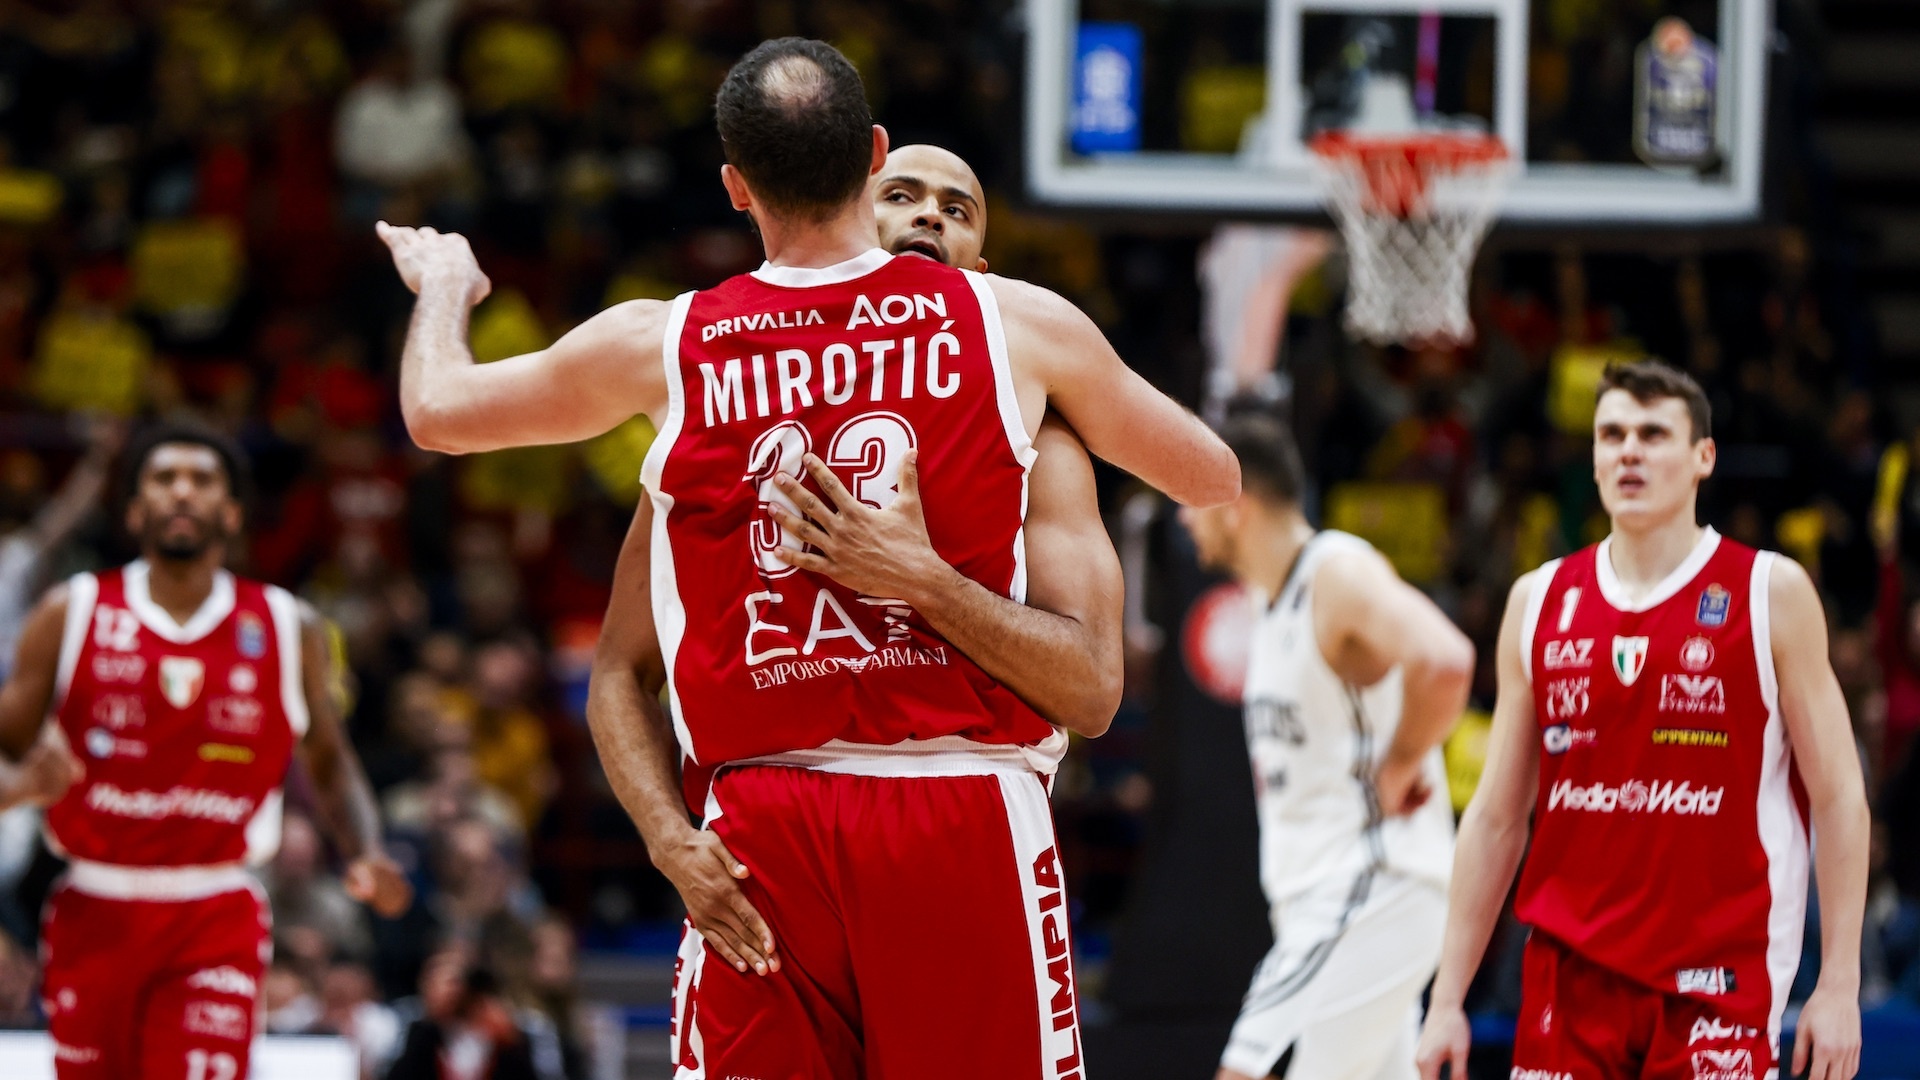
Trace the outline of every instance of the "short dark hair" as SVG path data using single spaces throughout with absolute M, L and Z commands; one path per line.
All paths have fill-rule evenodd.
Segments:
M 244 450 L 231 438 L 209 427 L 193 422 L 168 421 L 150 425 L 138 434 L 129 448 L 123 463 L 122 488 L 125 501 L 130 502 L 137 494 L 141 477 L 153 452 L 163 445 L 187 444 L 207 448 L 219 457 L 227 480 L 229 493 L 245 508 L 251 499 L 252 481 L 249 460 Z
M 1659 360 L 1646 359 L 1629 362 L 1611 362 L 1603 371 L 1596 392 L 1596 402 L 1609 391 L 1622 389 L 1643 405 L 1662 398 L 1678 398 L 1686 405 L 1691 424 L 1691 443 L 1711 436 L 1711 406 L 1706 394 L 1698 382 L 1685 372 Z
M 1305 472 L 1297 446 L 1287 424 L 1269 414 L 1249 412 L 1231 415 L 1218 425 L 1217 434 L 1238 459 L 1241 467 L 1243 490 L 1263 500 L 1297 505 L 1301 500 L 1305 485 Z
M 741 58 L 728 73 L 716 96 L 716 120 L 727 159 L 743 176 L 758 199 L 776 216 L 811 221 L 826 220 L 864 190 L 872 165 L 872 117 L 858 70 L 836 48 L 817 40 L 787 37 L 766 41 Z

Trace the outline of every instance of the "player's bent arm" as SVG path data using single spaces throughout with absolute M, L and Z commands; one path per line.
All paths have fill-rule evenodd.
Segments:
M 1240 493 L 1240 471 L 1237 459 L 1203 421 L 1127 367 L 1092 320 L 1071 303 L 1049 290 L 1012 279 L 992 276 L 988 278 L 999 305 L 1014 366 L 1037 371 L 1046 390 L 1047 406 L 1059 412 L 1093 454 L 1140 478 L 1184 504 L 1205 507 L 1229 502 Z
M 1795 765 L 1807 793 L 1814 844 L 1814 865 L 1820 902 L 1822 938 L 1820 984 L 1832 985 L 1857 999 L 1861 932 L 1868 875 L 1870 814 L 1845 698 L 1830 663 L 1825 612 L 1816 589 L 1803 567 L 1784 557 L 1775 557 L 1770 575 L 1771 647 L 1777 676 L 1779 705 Z
M 0 690 L 0 754 L 13 761 L 20 761 L 39 739 L 54 696 L 67 607 L 67 587 L 63 584 L 51 588 L 30 613 L 20 635 L 12 675 Z
M 1441 960 L 1432 993 L 1433 1009 L 1458 1009 L 1478 968 L 1525 849 L 1538 782 L 1539 748 L 1531 686 L 1521 660 L 1521 625 L 1532 588 L 1548 586 L 1536 571 L 1519 579 L 1511 590 L 1497 645 L 1498 690 L 1484 771 L 1459 827 Z
M 415 443 L 426 449 L 459 455 L 516 446 L 568 443 L 597 436 L 641 412 L 660 420 L 667 400 L 661 353 L 669 305 L 662 301 L 634 300 L 603 311 L 574 328 L 546 349 L 485 364 L 475 364 L 467 341 L 468 305 L 423 287 L 410 327 L 402 359 L 400 395 L 403 416 Z
M 348 741 L 334 692 L 337 664 L 325 619 L 305 601 L 300 602 L 301 679 L 309 723 L 298 750 L 314 786 L 321 825 L 349 865 L 346 885 L 351 895 L 388 917 L 398 916 L 411 903 L 411 889 L 400 870 L 385 853 L 377 803 L 356 752 Z
M 1097 490 L 1090 460 L 1072 430 L 1049 417 L 1036 438 L 1037 458 L 1029 479 L 1029 508 L 1025 526 L 1028 586 L 1025 605 L 999 595 L 956 572 L 941 575 L 939 587 L 910 601 L 942 636 L 1049 721 L 1083 736 L 1104 735 L 1118 708 L 1122 690 L 1122 631 L 1124 588 L 1120 565 L 1099 513 Z
M 1313 584 L 1316 635 L 1339 676 L 1356 685 L 1370 685 L 1398 665 L 1402 670 L 1404 702 L 1395 736 L 1385 755 L 1388 761 L 1416 764 L 1443 741 L 1465 709 L 1473 675 L 1475 655 L 1472 643 L 1425 594 L 1402 580 L 1383 556 L 1373 552 L 1357 552 L 1330 557 L 1317 573 Z
M 643 496 L 618 558 L 612 589 L 591 672 L 587 713 L 591 735 L 609 783 L 642 837 L 652 861 L 680 893 L 694 927 L 734 968 L 767 974 L 780 968 L 772 934 L 736 883 L 749 872 L 710 831 L 693 829 L 683 805 L 676 772 L 678 749 L 671 723 L 659 699 L 667 675 L 651 607 L 651 502 Z

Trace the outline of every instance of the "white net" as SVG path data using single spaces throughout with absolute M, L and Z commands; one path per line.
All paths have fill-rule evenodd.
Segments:
M 1329 209 L 1344 239 L 1348 258 L 1347 331 L 1356 338 L 1379 344 L 1402 343 L 1464 344 L 1472 341 L 1474 332 L 1468 311 L 1469 276 L 1474 257 L 1495 215 L 1509 172 L 1505 151 L 1497 139 L 1475 133 L 1365 139 L 1342 135 L 1321 136 L 1313 142 L 1319 178 Z

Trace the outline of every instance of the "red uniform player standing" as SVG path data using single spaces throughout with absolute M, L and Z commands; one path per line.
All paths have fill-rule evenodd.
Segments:
M 271 855 L 279 840 L 282 779 L 300 747 L 340 846 L 351 857 L 348 890 L 389 916 L 405 908 L 410 888 L 382 852 L 374 802 L 328 697 L 330 652 L 321 622 L 310 608 L 279 587 L 236 577 L 222 568 L 227 542 L 240 528 L 241 457 L 221 438 L 181 427 L 156 431 L 132 451 L 132 496 L 125 519 L 144 556 L 121 569 L 78 575 L 41 601 L 23 633 L 18 666 L 0 698 L 0 748 L 26 760 L 0 774 L 0 803 L 46 802 L 48 833 L 71 862 L 43 917 L 44 1001 L 62 1080 L 140 1076 L 154 1080 L 236 1080 L 245 1076 L 256 1023 L 258 988 L 271 947 L 267 901 L 246 867 Z
M 1602 380 L 1595 418 L 1595 477 L 1614 526 L 1609 539 L 1523 576 L 1513 588 L 1499 643 L 1500 691 L 1485 772 L 1460 829 L 1447 933 L 1420 1051 L 1421 1073 L 1431 1080 L 1446 1061 L 1463 1077 L 1469 1037 L 1461 1003 L 1534 825 L 1515 913 L 1534 929 L 1523 962 L 1523 1001 L 1513 1050 L 1515 1079 L 1642 1077 L 1681 1080 L 1762 1080 L 1778 1072 L 1781 1017 L 1800 956 L 1812 832 L 1817 832 L 1824 970 L 1800 1018 L 1791 1071 L 1823 1080 L 1848 1080 L 1858 1067 L 1858 964 L 1867 860 L 1868 812 L 1844 700 L 1827 659 L 1824 612 L 1808 575 L 1789 559 L 1740 545 L 1694 523 L 1696 494 L 1715 463 L 1706 396 L 1683 372 L 1649 361 L 1610 368 Z

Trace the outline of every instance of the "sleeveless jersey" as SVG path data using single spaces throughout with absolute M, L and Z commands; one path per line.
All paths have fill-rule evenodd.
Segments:
M 1451 874 L 1454 828 L 1447 800 L 1445 768 L 1438 748 L 1423 762 L 1426 781 L 1435 795 L 1412 814 L 1387 818 L 1381 815 L 1371 778 L 1398 728 L 1402 703 L 1403 673 L 1396 667 L 1377 683 L 1362 688 L 1343 681 L 1323 657 L 1313 625 L 1314 578 L 1329 556 L 1372 549 L 1363 539 L 1337 531 L 1320 531 L 1301 550 L 1285 584 L 1270 604 L 1260 597 L 1251 637 L 1245 695 L 1245 721 L 1260 827 L 1262 885 L 1270 901 L 1276 904 L 1332 880 L 1356 880 L 1387 871 L 1444 885 Z M 1354 889 L 1355 902 L 1365 898 L 1365 889 Z
M 278 847 L 282 785 L 295 744 L 307 727 L 296 600 L 282 589 L 218 572 L 210 597 L 183 626 L 150 597 L 148 565 L 136 561 L 125 568 L 71 578 L 55 699 L 57 726 L 85 768 L 85 777 L 47 811 L 47 828 L 56 846 L 73 858 L 132 867 L 177 867 L 264 861 Z
M 1543 566 L 1524 612 L 1521 644 L 1543 745 L 1533 835 L 1515 906 L 1518 917 L 1582 956 L 1656 990 L 1707 999 L 1729 1020 L 1775 1032 L 1800 955 L 1809 859 L 1804 805 L 1779 709 L 1770 637 L 1769 574 L 1774 556 L 1721 538 L 1709 528 L 1691 555 L 1649 595 L 1630 603 L 1611 566 L 1609 541 Z
M 900 598 L 863 596 L 820 575 L 791 569 L 775 559 L 775 548 L 801 546 L 768 515 L 770 505 L 793 506 L 772 483 L 777 474 L 805 477 L 801 457 L 809 451 L 827 464 L 854 497 L 875 508 L 892 505 L 904 453 L 917 448 L 927 530 L 935 550 L 962 573 L 999 594 L 1025 599 L 1022 532 L 1031 446 L 1016 402 L 997 305 L 985 279 L 914 256 L 895 257 L 877 249 L 831 268 L 767 267 L 673 302 L 663 348 L 670 407 L 641 476 L 654 502 L 652 600 L 682 750 L 703 766 L 842 743 L 887 744 L 954 736 L 981 743 L 1063 745 L 1054 728 L 939 636 Z

